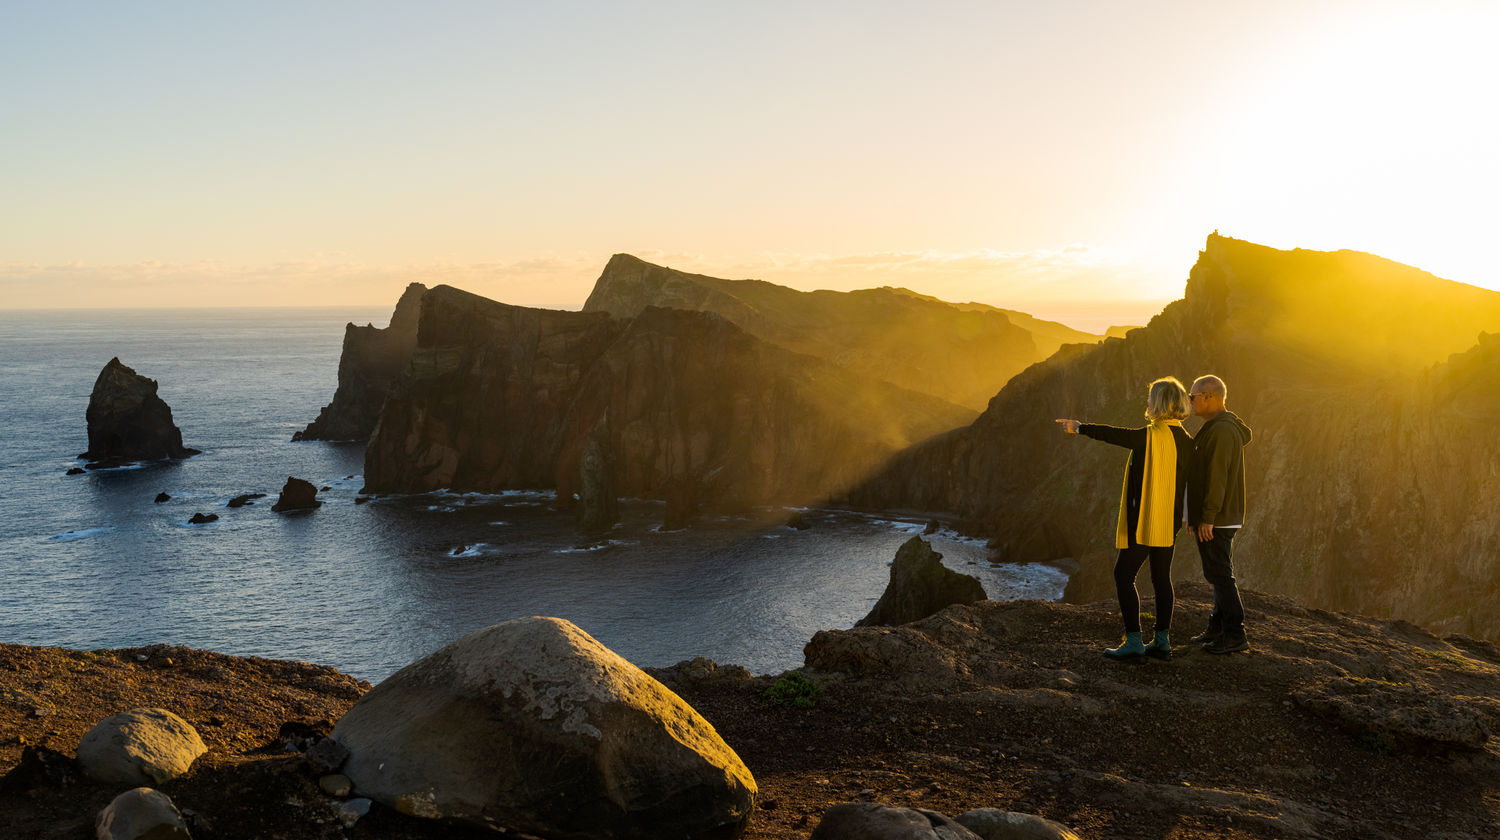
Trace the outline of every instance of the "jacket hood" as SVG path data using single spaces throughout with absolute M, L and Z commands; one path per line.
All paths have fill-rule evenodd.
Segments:
M 1231 411 L 1226 410 L 1210 422 L 1214 423 L 1223 422 L 1231 423 L 1236 426 L 1243 446 L 1248 445 L 1252 438 L 1252 432 L 1249 426 L 1240 418 Z

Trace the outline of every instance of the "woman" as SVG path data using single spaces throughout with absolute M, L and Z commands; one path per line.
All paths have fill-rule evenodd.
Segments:
M 1056 420 L 1067 434 L 1079 434 L 1132 450 L 1124 481 L 1116 532 L 1116 546 L 1120 551 L 1113 571 L 1126 632 L 1125 643 L 1104 653 L 1113 659 L 1138 661 L 1142 656 L 1171 659 L 1169 632 L 1173 608 L 1171 565 L 1176 532 L 1183 522 L 1185 490 L 1192 442 L 1181 421 L 1191 413 L 1185 388 L 1175 377 L 1167 377 L 1152 382 L 1148 390 L 1147 426 L 1129 429 L 1065 419 Z M 1135 579 L 1141 567 L 1149 558 L 1156 597 L 1155 634 L 1150 645 L 1143 644 Z

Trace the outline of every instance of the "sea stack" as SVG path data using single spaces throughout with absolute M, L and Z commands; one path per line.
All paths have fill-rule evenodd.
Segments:
M 199 450 L 183 447 L 181 431 L 174 424 L 170 407 L 157 396 L 157 381 L 140 375 L 113 357 L 104 367 L 96 380 L 86 413 L 89 449 L 78 457 L 90 460 L 91 469 L 116 466 L 138 460 L 179 459 L 201 454 Z

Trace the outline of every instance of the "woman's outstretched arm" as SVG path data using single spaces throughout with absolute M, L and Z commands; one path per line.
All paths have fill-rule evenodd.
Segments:
M 1091 424 L 1072 419 L 1058 419 L 1054 421 L 1062 426 L 1066 434 L 1078 434 L 1118 446 L 1131 449 L 1144 447 L 1145 428 L 1123 428 L 1100 424 Z

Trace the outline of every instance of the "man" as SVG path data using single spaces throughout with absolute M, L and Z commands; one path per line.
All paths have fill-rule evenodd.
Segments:
M 1243 524 L 1245 504 L 1243 448 L 1251 440 L 1251 429 L 1225 406 L 1227 393 L 1224 382 L 1215 375 L 1204 375 L 1193 382 L 1188 395 L 1195 415 L 1206 421 L 1196 434 L 1188 478 L 1188 522 L 1195 532 L 1205 579 L 1214 588 L 1214 608 L 1206 631 L 1191 641 L 1203 644 L 1205 652 L 1220 654 L 1248 650 L 1242 604 L 1233 573 L 1231 543 Z

